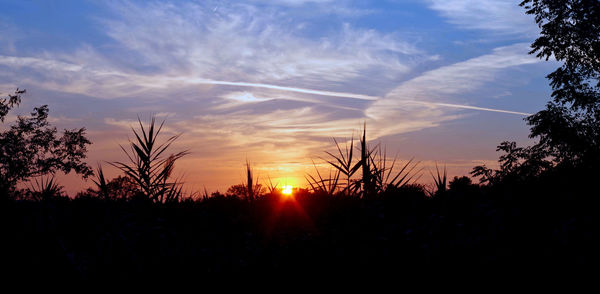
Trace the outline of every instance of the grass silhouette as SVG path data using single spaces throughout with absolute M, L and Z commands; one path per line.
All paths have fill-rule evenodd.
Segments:
M 150 200 L 157 202 L 176 202 L 181 198 L 182 192 L 182 186 L 181 182 L 177 180 L 169 182 L 176 161 L 189 153 L 188 151 L 183 151 L 165 156 L 167 150 L 171 145 L 180 135 L 175 135 L 168 138 L 162 143 L 157 143 L 157 138 L 163 127 L 164 121 L 157 127 L 155 127 L 155 119 L 153 116 L 147 129 L 143 125 L 138 117 L 138 121 L 140 128 L 139 132 L 132 128 L 136 141 L 130 141 L 131 151 L 127 151 L 123 146 L 120 146 L 129 159 L 130 163 L 116 162 L 110 164 L 118 168 L 138 184 L 140 191 Z

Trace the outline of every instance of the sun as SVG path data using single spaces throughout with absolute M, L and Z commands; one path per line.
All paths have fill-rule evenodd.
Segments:
M 289 185 L 286 185 L 282 186 L 282 194 L 287 195 L 288 195 L 288 196 L 292 194 L 292 190 L 293 186 Z

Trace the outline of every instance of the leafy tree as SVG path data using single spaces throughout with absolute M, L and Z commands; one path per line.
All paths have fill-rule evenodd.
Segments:
M 541 34 L 533 43 L 530 53 L 547 60 L 552 57 L 563 64 L 547 77 L 553 90 L 552 99 L 545 109 L 527 118 L 528 124 L 532 126 L 530 136 L 539 138 L 538 149 L 554 159 L 559 164 L 579 165 L 583 163 L 598 162 L 600 158 L 600 16 L 600 0 L 524 0 L 521 4 L 529 14 L 535 15 L 535 21 L 541 29 Z
M 250 195 L 257 197 L 264 194 L 266 192 L 266 188 L 261 185 L 263 184 L 254 184 L 252 189 L 248 189 L 248 185 L 246 184 L 236 184 L 238 185 L 233 185 L 228 188 L 226 194 L 231 197 L 235 197 L 243 199 L 250 199 Z
M 48 121 L 49 110 L 47 105 L 34 108 L 30 116 L 18 116 L 16 122 L 0 133 L 0 195 L 5 196 L 12 191 L 19 182 L 26 181 L 31 178 L 55 173 L 59 171 L 66 173 L 73 171 L 85 178 L 93 174 L 92 169 L 83 161 L 86 157 L 87 147 L 91 143 L 85 136 L 85 128 L 69 130 L 64 130 L 60 138 L 56 127 L 51 126 Z M 14 107 L 19 105 L 21 101 L 21 96 L 26 91 L 17 89 L 14 94 L 0 100 L 0 120 L 3 124 L 9 111 Z
M 459 177 L 456 176 L 448 183 L 449 191 L 464 191 L 471 188 L 475 186 L 470 178 L 465 176 Z
M 242 197 L 245 198 L 247 193 L 247 190 L 245 185 L 243 184 L 236 184 L 238 185 L 233 185 L 228 188 L 226 193 L 230 196 L 242 198 Z
M 105 200 L 128 200 L 133 199 L 137 196 L 142 195 L 135 181 L 129 177 L 120 175 L 108 181 L 104 177 L 102 169 L 97 169 L 97 176 L 96 180 L 93 180 L 96 185 L 96 189 L 89 188 L 85 191 L 80 193 L 79 198 L 92 197 L 96 197 Z
M 531 127 L 530 137 L 539 139 L 535 145 L 528 147 L 517 147 L 515 142 L 504 142 L 499 145 L 497 150 L 506 153 L 500 157 L 500 170 L 493 170 L 484 166 L 476 166 L 471 173 L 475 176 L 479 176 L 482 183 L 495 184 L 511 180 L 524 180 L 530 177 L 539 175 L 545 171 L 558 167 L 590 168 L 600 163 L 600 0 L 524 0 L 519 4 L 526 9 L 526 13 L 535 16 L 535 21 L 541 30 L 540 35 L 532 44 L 530 54 L 535 54 L 538 58 L 547 60 L 553 58 L 561 62 L 561 66 L 547 76 L 553 91 L 551 100 L 547 104 L 545 109 L 525 119 Z
M 540 145 L 536 145 L 527 147 L 517 147 L 515 142 L 504 141 L 495 149 L 504 153 L 499 159 L 500 169 L 496 170 L 492 170 L 484 165 L 474 167 L 471 173 L 473 176 L 480 177 L 480 183 L 493 185 L 505 182 L 524 181 L 538 176 L 544 171 L 552 167 L 552 163 L 546 159 L 546 153 L 542 150 Z

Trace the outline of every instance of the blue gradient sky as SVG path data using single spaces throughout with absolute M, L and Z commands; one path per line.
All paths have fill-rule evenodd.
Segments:
M 300 0 L 267 1 L 0 1 L 0 93 L 8 93 L 19 87 L 29 90 L 22 105 L 13 115 L 29 112 L 36 105 L 49 104 L 53 123 L 60 128 L 86 127 L 93 144 L 89 151 L 89 163 L 126 159 L 117 145 L 126 143 L 138 115 L 146 121 L 153 113 L 168 122 L 165 134 L 184 133 L 173 149 L 189 148 L 192 153 L 177 166 L 178 174 L 184 176 L 190 191 L 202 189 L 221 190 L 242 181 L 245 158 L 251 160 L 262 180 L 269 176 L 283 184 L 304 185 L 304 173 L 312 171 L 311 158 L 319 164 L 325 150 L 333 150 L 331 137 L 348 138 L 366 121 L 370 140 L 386 145 L 387 153 L 403 159 L 416 158 L 427 171 L 437 162 L 448 167 L 450 175 L 466 175 L 474 165 L 485 163 L 493 165 L 497 157 L 495 146 L 506 139 L 528 144 L 528 128 L 521 113 L 533 113 L 543 108 L 551 92 L 545 77 L 556 65 L 527 54 L 529 45 L 539 33 L 533 19 L 513 0 L 304 1 Z M 89 184 L 72 176 L 62 178 L 71 194 Z M 422 181 L 429 182 L 429 173 L 425 171 Z M 116 175 L 117 171 L 107 167 L 108 175 Z

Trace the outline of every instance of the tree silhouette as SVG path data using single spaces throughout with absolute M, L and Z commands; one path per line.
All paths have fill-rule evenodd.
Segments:
M 530 136 L 539 138 L 538 149 L 554 159 L 559 164 L 579 165 L 599 161 L 600 145 L 600 0 L 526 0 L 519 4 L 526 9 L 528 14 L 532 14 L 541 30 L 540 36 L 533 42 L 530 54 L 536 53 L 538 58 L 548 59 L 553 57 L 563 65 L 547 76 L 553 90 L 552 94 L 553 100 L 548 103 L 546 109 L 527 118 L 528 124 L 532 126 Z
M 553 90 L 552 100 L 547 103 L 546 109 L 526 118 L 527 122 L 531 127 L 530 138 L 538 138 L 538 142 L 533 146 L 525 147 L 517 147 L 515 142 L 502 142 L 496 150 L 506 153 L 499 158 L 500 170 L 491 170 L 484 165 L 475 167 L 471 174 L 480 177 L 480 182 L 491 184 L 517 180 L 526 180 L 538 176 L 545 171 L 555 168 L 580 168 L 589 169 L 600 163 L 600 0 L 525 0 L 520 3 L 527 13 L 535 16 L 535 21 L 541 30 L 540 35 L 532 44 L 530 54 L 535 54 L 538 58 L 548 60 L 552 57 L 563 64 L 547 77 Z
M 538 176 L 552 167 L 552 163 L 546 159 L 547 154 L 539 144 L 527 147 L 517 147 L 515 142 L 504 141 L 497 147 L 496 151 L 502 151 L 504 154 L 499 157 L 499 161 L 500 169 L 494 170 L 488 168 L 484 165 L 474 167 L 471 173 L 473 176 L 480 177 L 480 183 L 493 185 L 505 182 L 524 181 Z
M 30 116 L 18 116 L 15 123 L 4 131 L 0 132 L 0 195 L 5 196 L 14 189 L 17 184 L 30 178 L 54 173 L 60 171 L 67 173 L 73 171 L 85 177 L 92 175 L 92 169 L 83 161 L 86 157 L 87 147 L 91 143 L 85 136 L 85 128 L 65 130 L 59 138 L 56 127 L 52 127 L 47 120 L 49 110 L 47 105 L 34 108 Z M 9 111 L 14 107 L 19 105 L 21 101 L 21 96 L 26 91 L 17 89 L 14 94 L 0 100 L 0 119 L 3 123 Z

